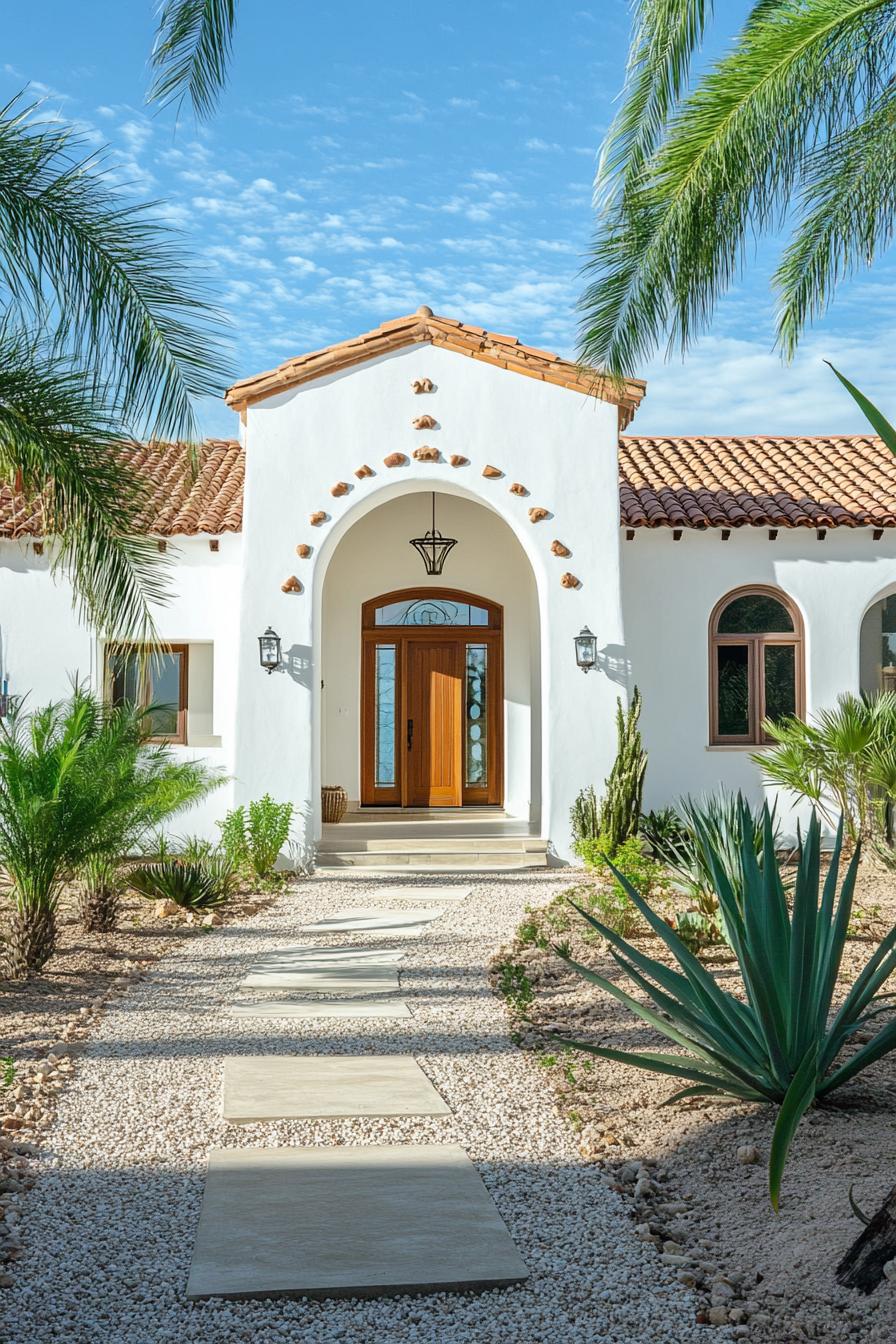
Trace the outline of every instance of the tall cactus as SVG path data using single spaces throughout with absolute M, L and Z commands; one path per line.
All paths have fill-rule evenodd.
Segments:
M 600 812 L 600 832 L 609 842 L 608 849 L 611 854 L 638 830 L 647 760 L 638 726 L 642 703 L 640 691 L 635 686 L 630 706 L 623 712 L 621 699 L 617 700 L 616 722 L 617 726 L 617 754 L 610 773 L 605 782 L 604 796 Z

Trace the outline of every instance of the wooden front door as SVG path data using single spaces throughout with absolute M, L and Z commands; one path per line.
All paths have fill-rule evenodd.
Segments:
M 406 767 L 407 783 L 405 805 L 413 807 L 456 807 L 462 804 L 462 734 L 463 645 L 457 640 L 434 640 L 416 639 L 408 643 L 406 658 Z
M 449 590 L 411 590 L 374 599 L 364 605 L 362 620 L 361 731 L 361 802 L 365 805 L 416 807 L 458 807 L 464 805 L 500 805 L 503 800 L 503 689 L 501 608 L 478 597 Z

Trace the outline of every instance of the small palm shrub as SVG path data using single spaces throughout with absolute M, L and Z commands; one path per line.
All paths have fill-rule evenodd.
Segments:
M 896 692 L 882 692 L 870 695 L 841 694 L 835 707 L 817 713 L 813 724 L 789 717 L 763 725 L 764 734 L 776 744 L 753 757 L 767 779 L 809 799 L 833 830 L 838 816 L 842 816 L 847 838 L 853 845 L 861 840 L 893 841 L 892 806 L 896 796 Z
M 288 839 L 293 809 L 292 803 L 276 803 L 268 793 L 260 799 L 250 802 L 247 809 L 241 806 L 228 812 L 225 818 L 218 824 L 221 831 L 221 847 L 235 867 L 249 871 L 255 878 L 268 879 L 274 872 L 277 860 Z
M 169 900 L 187 911 L 212 910 L 225 903 L 233 892 L 236 874 L 225 854 L 210 853 L 201 858 L 191 859 L 175 857 L 140 866 L 131 871 L 129 885 L 139 894 L 151 900 Z
M 127 884 L 116 856 L 103 853 L 91 855 L 79 870 L 78 910 L 83 928 L 89 932 L 109 932 L 115 930 L 118 920 L 122 896 Z
M 104 885 L 110 870 L 100 860 L 119 858 L 126 840 L 169 811 L 174 798 L 198 797 L 215 783 L 201 765 L 172 766 L 165 749 L 143 751 L 148 733 L 148 715 L 130 706 L 111 708 L 76 684 L 69 699 L 28 713 L 18 701 L 0 727 L 0 862 L 9 881 L 12 902 L 4 951 L 7 973 L 19 979 L 40 971 L 55 949 L 57 904 L 64 884 L 81 872 L 96 880 L 102 912 L 88 917 L 102 921 L 114 917 L 115 894 Z
M 727 877 L 722 854 L 713 863 L 717 896 L 744 984 L 744 1000 L 721 987 L 678 935 L 621 874 L 616 874 L 635 906 L 674 957 L 674 968 L 640 951 L 582 907 L 577 912 L 611 944 L 616 964 L 644 997 L 635 998 L 620 985 L 570 958 L 568 947 L 554 945 L 559 956 L 588 981 L 599 986 L 678 1048 L 675 1053 L 623 1051 L 584 1043 L 564 1042 L 593 1054 L 685 1080 L 688 1085 L 671 1099 L 719 1094 L 778 1106 L 770 1155 L 768 1188 L 776 1210 L 787 1152 L 802 1115 L 815 1101 L 826 1097 L 896 1047 L 896 1018 L 874 1027 L 888 997 L 880 993 L 896 966 L 896 926 L 881 942 L 837 1008 L 832 1003 L 849 924 L 860 850 L 856 849 L 841 881 L 842 823 L 826 875 L 821 881 L 821 826 L 814 812 L 802 845 L 789 909 L 777 861 L 773 817 L 766 807 L 762 817 L 763 851 L 761 864 L 751 841 L 753 817 L 741 802 L 740 900 Z M 871 1029 L 871 1040 L 846 1054 L 857 1032 Z

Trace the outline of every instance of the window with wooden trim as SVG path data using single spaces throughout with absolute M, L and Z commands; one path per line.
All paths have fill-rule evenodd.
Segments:
M 715 607 L 710 621 L 710 743 L 714 745 L 761 745 L 770 739 L 761 731 L 764 719 L 775 721 L 790 715 L 802 716 L 804 696 L 803 637 L 801 617 L 793 603 L 778 589 L 756 585 L 727 594 Z
M 152 740 L 186 743 L 187 729 L 188 645 L 168 645 L 163 651 L 150 651 L 139 645 L 117 645 L 106 647 L 106 695 L 111 704 L 131 703 L 151 709 Z

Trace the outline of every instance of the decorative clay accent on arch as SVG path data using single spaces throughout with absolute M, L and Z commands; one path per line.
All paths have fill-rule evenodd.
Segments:
M 344 481 L 338 482 L 332 487 L 330 492 L 332 496 L 337 497 L 345 496 L 351 488 L 349 484 Z
M 579 588 L 581 585 L 580 580 L 574 575 L 566 571 L 561 578 L 561 584 L 564 588 L 571 589 Z
M 542 507 L 534 507 L 529 509 L 528 514 L 529 518 L 532 523 L 537 523 L 549 517 L 550 511 Z
M 571 555 L 571 550 L 560 541 L 556 539 L 552 541 L 550 549 L 555 556 L 562 557 L 567 557 Z
M 281 590 L 285 593 L 293 593 L 297 594 L 303 592 L 303 585 L 297 576 L 293 575 L 281 584 Z
M 412 421 L 414 429 L 421 430 L 432 429 L 437 427 L 437 422 L 433 416 L 427 414 L 418 417 Z
M 312 549 L 311 546 L 306 543 L 300 543 L 295 547 L 297 556 L 302 559 L 306 559 L 310 557 Z
M 421 462 L 439 462 L 441 455 L 439 449 L 428 445 L 423 445 L 415 450 L 412 455 L 415 460 Z
M 309 520 L 310 524 L 316 527 L 322 525 L 328 518 L 328 514 L 324 511 L 316 511 L 310 515 Z
M 384 460 L 384 465 L 388 468 L 393 468 L 406 465 L 408 460 L 405 454 L 399 452 L 395 452 L 388 455 Z
M 457 468 L 465 466 L 469 464 L 469 459 L 461 455 L 455 454 L 450 456 L 449 460 L 452 467 Z
M 482 473 L 483 477 L 490 479 L 497 479 L 503 476 L 504 474 L 502 470 L 492 465 L 486 465 Z

